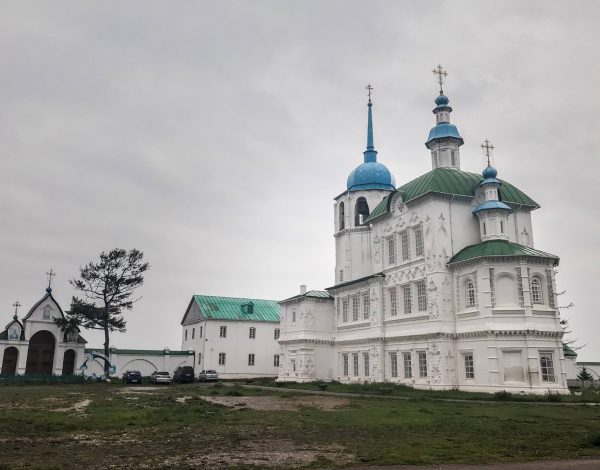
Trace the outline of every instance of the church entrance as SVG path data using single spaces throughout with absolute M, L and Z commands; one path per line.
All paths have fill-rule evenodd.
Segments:
M 5 349 L 3 358 L 2 367 L 0 374 L 7 376 L 15 376 L 17 367 L 18 351 L 16 347 L 9 347 Z
M 70 349 L 65 351 L 63 361 L 62 375 L 73 375 L 74 371 L 75 363 L 75 359 L 76 355 L 74 350 Z
M 30 374 L 51 375 L 53 370 L 54 355 L 55 349 L 55 338 L 49 331 L 39 331 L 31 337 L 29 344 L 25 374 L 29 375 Z

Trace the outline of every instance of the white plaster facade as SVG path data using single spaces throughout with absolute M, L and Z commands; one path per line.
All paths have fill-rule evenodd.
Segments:
M 432 130 L 427 146 L 431 150 L 432 172 L 405 184 L 395 191 L 379 189 L 354 190 L 350 188 L 334 199 L 334 235 L 336 252 L 335 285 L 327 289 L 331 300 L 315 299 L 302 295 L 281 302 L 282 335 L 280 339 L 282 356 L 279 380 L 338 380 L 344 382 L 382 381 L 406 384 L 421 388 L 494 392 L 500 390 L 533 393 L 567 393 L 567 368 L 562 345 L 563 332 L 557 307 L 554 268 L 558 263 L 557 257 L 534 249 L 531 212 L 538 205 L 513 186 L 495 179 L 497 173 L 489 166 L 483 177 L 461 171 L 460 148 L 463 142 L 456 128 L 448 123 L 451 109 L 445 96 L 436 100 L 437 127 Z M 311 323 L 290 324 L 289 317 L 294 308 L 298 312 L 313 312 Z M 370 212 L 369 218 L 359 223 L 355 213 L 359 198 L 366 199 Z
M 171 351 L 170 349 L 156 350 L 129 350 L 125 349 L 111 348 L 109 356 L 110 363 L 115 367 L 115 372 L 111 375 L 117 378 L 121 378 L 123 373 L 129 370 L 134 370 L 138 371 L 145 377 L 149 376 L 155 371 L 164 371 L 168 372 L 172 375 L 176 368 L 182 366 L 188 366 L 195 367 L 195 359 L 193 351 Z M 101 359 L 88 359 L 85 374 L 87 376 L 94 374 L 99 376 L 104 374 L 104 361 Z M 103 349 L 86 349 L 86 357 L 89 352 L 95 351 L 103 354 Z

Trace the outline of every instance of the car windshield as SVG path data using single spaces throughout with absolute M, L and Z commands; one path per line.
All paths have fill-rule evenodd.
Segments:
M 169 376 L 169 373 L 167 372 L 158 372 L 157 375 L 165 376 Z
M 206 373 L 211 374 L 216 374 L 216 371 L 214 370 L 207 370 Z

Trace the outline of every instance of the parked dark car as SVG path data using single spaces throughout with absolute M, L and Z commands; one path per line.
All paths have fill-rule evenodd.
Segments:
M 202 370 L 199 374 L 198 380 L 201 382 L 213 381 L 217 381 L 219 380 L 218 373 L 214 370 Z
M 194 383 L 194 371 L 193 367 L 189 366 L 183 366 L 177 368 L 174 372 L 173 377 L 173 381 L 179 383 Z
M 138 371 L 126 371 L 123 375 L 123 383 L 128 384 L 141 384 L 142 382 L 142 376 L 140 372 Z

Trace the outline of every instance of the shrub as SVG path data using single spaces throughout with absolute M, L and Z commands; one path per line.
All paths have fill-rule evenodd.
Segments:
M 546 395 L 546 400 L 550 402 L 558 402 L 562 401 L 562 395 L 557 392 L 553 392 L 550 390 L 548 390 L 548 392 Z
M 320 380 L 316 382 L 317 387 L 322 391 L 326 391 L 328 386 L 328 385 L 325 381 L 321 380 Z
M 244 396 L 244 395 L 241 391 L 233 389 L 235 390 L 226 391 L 225 395 L 230 396 Z
M 511 392 L 507 392 L 506 390 L 502 390 L 495 393 L 495 396 L 497 400 L 508 400 L 512 399 L 513 395 Z

